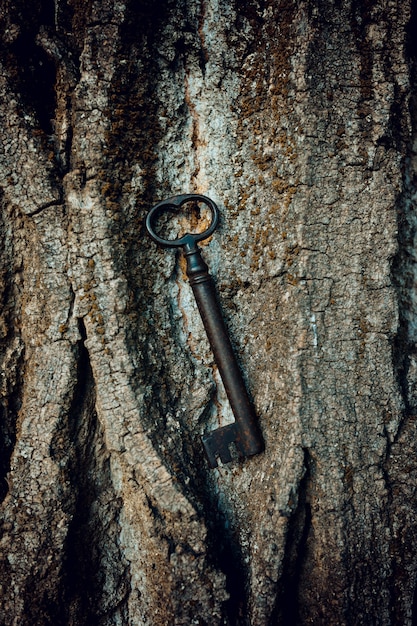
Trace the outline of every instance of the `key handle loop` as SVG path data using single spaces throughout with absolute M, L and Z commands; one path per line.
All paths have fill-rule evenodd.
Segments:
M 219 220 L 219 211 L 215 203 L 206 196 L 198 194 L 183 194 L 172 197 L 160 202 L 153 207 L 148 214 L 146 220 L 146 227 L 150 236 L 155 242 L 164 247 L 180 247 L 184 246 L 189 249 L 197 242 L 206 239 L 212 235 L 218 224 Z M 156 223 L 161 214 L 166 211 L 177 212 L 182 206 L 190 201 L 194 201 L 202 203 L 208 206 L 211 213 L 211 224 L 203 233 L 187 233 L 180 238 L 171 240 L 164 239 L 155 232 Z

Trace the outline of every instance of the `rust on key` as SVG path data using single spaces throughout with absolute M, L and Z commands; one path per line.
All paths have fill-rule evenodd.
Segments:
M 235 422 L 204 434 L 202 440 L 209 464 L 213 468 L 218 465 L 218 458 L 225 464 L 232 460 L 230 447 L 233 443 L 242 456 L 251 456 L 264 451 L 264 442 L 257 421 L 254 409 L 245 386 L 220 309 L 213 280 L 203 259 L 196 243 L 210 237 L 218 225 L 219 215 L 217 206 L 211 199 L 199 194 L 184 194 L 170 198 L 155 205 L 148 214 L 146 221 L 147 230 L 152 239 L 160 245 L 166 247 L 182 247 L 187 265 L 187 273 L 220 375 L 235 418 Z M 177 211 L 185 204 L 192 201 L 202 203 L 208 206 L 211 212 L 211 224 L 204 232 L 193 234 L 188 233 L 177 239 L 163 239 L 155 231 L 157 221 L 164 211 Z

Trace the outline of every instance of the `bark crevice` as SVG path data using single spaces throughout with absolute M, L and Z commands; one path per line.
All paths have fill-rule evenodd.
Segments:
M 417 300 L 415 290 L 415 282 L 417 275 L 417 258 L 415 252 L 415 243 L 417 232 L 417 215 L 415 209 L 415 197 L 417 185 L 417 174 L 415 166 L 415 148 L 413 144 L 417 135 L 417 46 L 415 36 L 417 25 L 417 2 L 413 0 L 411 7 L 411 16 L 407 31 L 407 44 L 406 49 L 411 79 L 408 105 L 410 116 L 411 132 L 406 144 L 400 123 L 396 123 L 397 144 L 401 136 L 404 155 L 403 190 L 397 204 L 398 242 L 398 251 L 392 262 L 392 278 L 398 294 L 399 318 L 398 330 L 393 342 L 393 363 L 404 406 L 403 418 L 407 419 L 417 412 L 417 352 L 416 348 L 417 330 L 415 321 L 417 310 Z M 397 435 L 398 439 L 403 424 L 401 424 Z M 394 117 L 399 118 L 397 113 Z
M 9 489 L 7 477 L 10 470 L 10 462 L 16 440 L 16 430 L 17 418 L 21 402 L 21 391 L 23 379 L 23 366 L 24 354 L 22 349 L 13 349 L 13 343 L 9 343 L 5 350 L 11 352 L 13 356 L 10 362 L 6 363 L 7 367 L 12 369 L 12 377 L 9 370 L 7 378 L 2 383 L 2 396 L 4 393 L 0 407 L 0 504 L 5 499 Z M 0 365 L 3 367 L 5 361 Z
M 67 478 L 71 486 L 68 504 L 71 519 L 64 548 L 61 596 L 65 599 L 61 604 L 57 623 L 68 625 L 85 623 L 97 625 L 121 618 L 127 624 L 126 601 L 129 584 L 128 567 L 118 543 L 120 531 L 119 520 L 121 505 L 112 485 L 110 466 L 110 456 L 106 448 L 102 427 L 98 421 L 95 407 L 96 391 L 88 353 L 84 345 L 86 334 L 83 321 L 79 320 L 80 335 L 78 365 L 78 379 L 71 410 L 68 416 L 68 438 L 66 445 L 70 451 L 66 468 Z
M 56 95 L 55 88 L 56 70 L 54 64 L 43 49 L 37 43 L 36 39 L 40 25 L 54 25 L 54 2 L 44 2 L 32 5 L 32 19 L 27 20 L 23 18 L 27 9 L 23 8 L 22 14 L 18 5 L 15 10 L 16 14 L 11 16 L 17 21 L 13 24 L 17 35 L 10 45 L 9 50 L 9 59 L 10 75 L 13 80 L 14 88 L 18 87 L 18 91 L 24 107 L 33 111 L 39 123 L 40 127 L 46 135 L 52 135 L 54 131 L 53 126 L 56 104 Z
M 237 534 L 236 529 L 230 526 L 226 518 L 219 509 L 217 504 L 211 500 L 211 510 L 207 512 L 209 534 L 208 539 L 209 553 L 217 569 L 223 572 L 226 577 L 226 590 L 230 597 L 224 604 L 225 614 L 230 625 L 246 625 L 248 613 L 248 591 L 247 587 L 248 577 L 248 570 Z
M 286 538 L 286 547 L 276 604 L 268 625 L 293 626 L 299 623 L 300 589 L 301 580 L 304 569 L 303 565 L 307 556 L 307 544 L 310 531 L 312 518 L 310 500 L 310 485 L 312 474 L 312 459 L 309 452 L 305 447 L 304 452 L 304 464 L 305 472 L 299 484 L 297 496 L 297 504 L 289 520 Z
M 10 461 L 16 441 L 16 428 L 21 401 L 21 395 L 23 383 L 24 357 L 24 349 L 18 329 L 14 325 L 14 320 L 18 313 L 17 291 L 15 285 L 16 276 L 20 272 L 14 257 L 16 253 L 14 239 L 15 233 L 8 228 L 8 221 L 11 216 L 6 214 L 4 198 L 1 193 L 0 200 L 1 205 L 0 218 L 0 247 L 3 253 L 0 259 L 0 366 L 1 373 L 0 384 L 0 504 L 5 499 L 9 489 L 7 478 L 10 469 Z

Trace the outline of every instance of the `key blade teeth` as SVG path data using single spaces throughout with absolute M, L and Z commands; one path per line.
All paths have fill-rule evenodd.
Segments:
M 234 423 L 217 429 L 202 436 L 202 441 L 209 464 L 211 468 L 216 468 L 218 465 L 217 458 L 220 458 L 222 463 L 228 463 L 232 461 L 232 457 L 229 449 L 229 445 L 236 440 L 236 424 Z
M 221 450 L 219 453 L 220 460 L 222 461 L 222 464 L 228 463 L 232 461 L 232 455 L 231 455 L 229 447 L 226 448 Z
M 216 450 L 213 445 L 211 446 L 209 441 L 204 441 L 203 439 L 203 444 L 206 455 L 209 465 L 211 468 L 215 468 L 218 466 Z

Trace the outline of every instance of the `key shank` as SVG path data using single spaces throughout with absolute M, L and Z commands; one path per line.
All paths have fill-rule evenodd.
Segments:
M 249 397 L 235 356 L 219 305 L 213 280 L 195 242 L 190 240 L 184 247 L 184 254 L 187 264 L 187 273 L 209 341 L 228 398 L 236 421 L 235 434 L 234 439 L 240 451 L 246 456 L 251 456 L 263 451 L 264 445 L 252 404 Z

